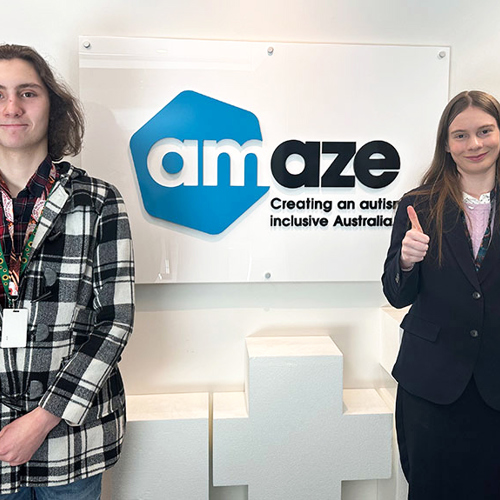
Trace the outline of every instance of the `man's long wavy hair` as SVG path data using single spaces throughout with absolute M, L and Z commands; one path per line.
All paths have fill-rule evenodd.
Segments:
M 420 186 L 413 193 L 417 195 L 416 205 L 425 200 L 429 203 L 428 210 L 427 228 L 432 228 L 429 235 L 437 246 L 437 257 L 441 264 L 442 250 L 443 222 L 445 209 L 451 205 L 456 207 L 457 217 L 464 208 L 460 174 L 452 157 L 448 150 L 448 138 L 449 128 L 454 119 L 462 112 L 469 107 L 475 107 L 482 110 L 494 118 L 498 127 L 500 128 L 500 104 L 494 97 L 484 92 L 475 90 L 461 92 L 450 101 L 444 110 L 439 123 L 435 150 L 433 159 L 429 168 L 423 176 Z M 497 158 L 496 169 L 496 187 L 497 199 L 500 194 L 498 187 L 500 160 Z M 495 225 L 499 223 L 498 203 L 495 218 Z
M 9 60 L 18 59 L 23 60 L 31 64 L 48 90 L 50 104 L 48 134 L 48 152 L 53 160 L 60 160 L 64 156 L 73 156 L 81 152 L 84 130 L 84 116 L 80 103 L 65 84 L 56 78 L 49 65 L 40 54 L 30 47 L 21 45 L 7 44 L 0 44 L 0 60 Z

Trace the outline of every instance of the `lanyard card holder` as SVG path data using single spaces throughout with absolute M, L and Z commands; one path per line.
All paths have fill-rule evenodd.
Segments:
M 10 309 L 4 308 L 2 314 L 2 326 L 0 348 L 17 348 L 26 347 L 27 343 L 28 315 L 28 309 Z

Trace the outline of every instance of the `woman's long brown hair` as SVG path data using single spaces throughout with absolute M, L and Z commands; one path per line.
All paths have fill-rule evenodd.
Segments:
M 426 226 L 432 230 L 430 236 L 437 246 L 437 254 L 440 265 L 442 260 L 442 243 L 444 214 L 446 205 L 450 203 L 458 208 L 457 216 L 464 210 L 463 197 L 460 176 L 455 163 L 447 149 L 449 128 L 454 119 L 462 112 L 469 107 L 477 107 L 492 116 L 500 129 L 500 103 L 492 96 L 483 91 L 463 91 L 450 101 L 442 113 L 438 128 L 435 151 L 431 165 L 423 176 L 420 186 L 412 193 L 416 195 L 416 205 L 425 200 L 428 204 L 428 217 Z M 496 185 L 498 184 L 500 161 L 497 158 L 496 171 Z M 495 217 L 495 222 L 499 224 L 499 213 Z M 497 197 L 500 194 L 497 188 Z

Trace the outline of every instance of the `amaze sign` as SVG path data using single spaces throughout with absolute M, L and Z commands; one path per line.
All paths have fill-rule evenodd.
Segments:
M 397 202 L 404 193 L 415 186 L 431 160 L 438 118 L 448 99 L 449 49 L 441 47 L 420 47 L 153 39 L 82 37 L 80 52 L 80 89 L 89 121 L 82 166 L 86 170 L 117 185 L 126 202 L 132 225 L 138 283 L 168 282 L 365 281 L 379 280 Z
M 265 194 L 270 188 L 257 185 L 257 170 L 270 167 L 262 162 L 262 139 L 259 121 L 253 113 L 192 91 L 184 91 L 177 96 L 132 136 L 130 146 L 145 208 L 152 216 L 210 234 L 219 234 L 224 231 Z M 356 151 L 356 142 L 303 142 L 296 140 L 289 140 L 280 144 L 272 154 L 270 166 L 275 181 L 285 188 L 354 188 L 356 179 L 368 188 L 379 189 L 386 187 L 396 179 L 400 166 L 399 154 L 392 145 L 384 141 L 371 141 Z M 288 171 L 287 162 L 291 156 L 300 157 L 303 164 L 300 172 L 295 174 Z M 336 155 L 325 172 L 320 175 L 320 154 Z M 328 220 L 310 217 L 303 219 L 305 226 L 327 226 Z M 342 174 L 352 159 L 354 167 L 354 175 Z M 239 175 L 243 183 L 234 180 Z

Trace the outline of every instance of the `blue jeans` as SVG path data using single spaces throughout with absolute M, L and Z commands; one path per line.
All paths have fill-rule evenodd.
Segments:
M 100 474 L 86 479 L 78 480 L 72 483 L 66 485 L 50 487 L 23 487 L 16 493 L 0 495 L 0 500 L 100 500 L 101 496 L 101 488 L 102 474 Z

